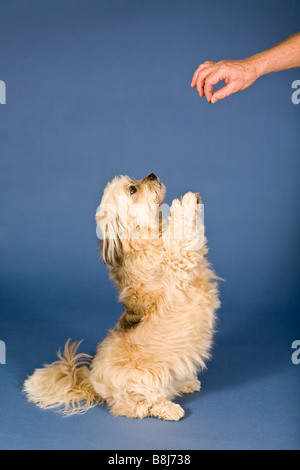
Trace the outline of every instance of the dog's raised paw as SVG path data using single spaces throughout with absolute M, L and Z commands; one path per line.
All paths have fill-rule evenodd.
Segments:
M 197 202 L 197 204 L 203 204 L 202 201 L 201 197 L 199 193 L 195 193 L 196 198 Z
M 202 201 L 199 193 L 198 193 L 189 192 L 185 194 L 182 199 L 182 204 L 185 205 L 189 205 L 202 204 Z

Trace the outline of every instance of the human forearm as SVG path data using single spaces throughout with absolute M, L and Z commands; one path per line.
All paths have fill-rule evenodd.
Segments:
M 256 72 L 257 78 L 265 74 L 292 68 L 300 67 L 300 32 L 299 32 L 273 47 L 255 55 L 245 60 L 251 62 Z
M 227 60 L 217 62 L 207 61 L 201 64 L 195 72 L 191 83 L 191 87 L 196 87 L 199 93 L 200 97 L 206 96 L 208 102 L 214 103 L 238 91 L 243 90 L 251 85 L 261 76 L 269 73 L 291 68 L 300 67 L 300 31 L 272 48 L 245 59 L 232 61 Z M 223 79 L 226 85 L 213 93 L 213 87 Z

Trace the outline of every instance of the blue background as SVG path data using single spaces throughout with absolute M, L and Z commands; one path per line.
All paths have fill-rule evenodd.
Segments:
M 0 274 L 1 310 L 0 339 L 7 343 L 7 365 L 0 365 L 0 447 L 6 449 L 244 449 L 295 449 L 300 447 L 299 411 L 300 367 L 291 363 L 291 343 L 300 337 L 299 318 L 299 139 L 300 107 L 291 103 L 292 81 L 300 79 L 300 70 L 296 69 L 262 77 L 249 89 L 211 106 L 189 87 L 194 71 L 205 60 L 240 59 L 267 48 L 299 30 L 300 2 L 295 0 L 208 1 L 96 1 L 90 0 L 6 1 L 0 2 L 0 77 L 7 85 L 7 104 L 0 106 L 1 257 Z M 69 337 L 85 340 L 80 350 L 91 354 L 123 311 L 97 250 L 94 215 L 106 183 L 116 174 L 126 174 L 139 179 L 149 172 L 156 172 L 167 185 L 167 202 L 189 190 L 200 192 L 205 204 L 205 220 L 210 249 L 210 258 L 218 274 L 225 280 L 220 287 L 222 300 L 213 358 L 202 378 L 203 392 L 178 399 L 186 410 L 186 417 L 178 423 L 165 422 L 151 418 L 140 421 L 111 416 L 104 405 L 82 415 L 64 419 L 52 411 L 42 411 L 26 401 L 21 391 L 23 381 L 34 368 L 56 359 L 56 351 Z

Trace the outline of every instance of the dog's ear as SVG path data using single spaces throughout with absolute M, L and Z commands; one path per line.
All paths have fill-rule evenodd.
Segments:
M 98 236 L 100 240 L 100 250 L 104 263 L 108 265 L 109 267 L 113 267 L 121 264 L 123 256 L 122 243 L 120 236 L 120 221 L 117 215 L 114 210 L 113 206 L 106 205 L 106 206 L 100 207 L 96 214 L 97 232 Z

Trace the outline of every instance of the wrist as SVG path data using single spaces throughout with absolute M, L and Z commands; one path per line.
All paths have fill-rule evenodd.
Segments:
M 245 61 L 250 70 L 253 77 L 253 81 L 254 81 L 266 73 L 267 73 L 266 66 L 266 61 L 262 54 L 258 54 L 256 55 L 251 57 L 247 59 L 245 59 Z

